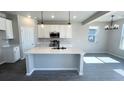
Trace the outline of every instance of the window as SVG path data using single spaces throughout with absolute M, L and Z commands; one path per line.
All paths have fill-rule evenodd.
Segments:
M 123 24 L 121 36 L 120 45 L 120 49 L 124 50 L 124 24 Z
M 96 42 L 96 38 L 98 27 L 94 26 L 90 26 L 89 28 L 88 37 L 88 41 L 94 43 Z

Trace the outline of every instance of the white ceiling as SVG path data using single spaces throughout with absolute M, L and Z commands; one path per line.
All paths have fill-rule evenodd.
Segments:
M 68 21 L 69 17 L 69 12 L 67 11 L 44 11 L 43 13 L 44 21 Z M 97 12 L 98 11 L 71 11 L 70 14 L 71 18 L 70 16 L 71 20 L 71 22 L 81 22 L 93 15 L 93 14 Z M 38 19 L 41 18 L 41 12 L 39 11 L 8 11 L 8 13 L 22 15 L 22 16 L 26 16 L 30 15 L 32 18 L 37 17 Z M 51 17 L 53 14 L 55 17 L 53 20 Z M 73 16 L 76 16 L 76 19 L 73 19 Z
M 93 21 L 106 22 L 110 22 L 111 20 L 111 16 L 114 15 L 115 15 L 113 19 L 115 21 L 121 19 L 123 19 L 124 17 L 124 11 L 112 11 L 100 17 Z

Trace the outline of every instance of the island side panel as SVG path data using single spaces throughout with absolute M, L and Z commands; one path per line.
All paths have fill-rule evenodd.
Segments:
M 34 70 L 34 58 L 33 54 L 27 54 L 26 57 L 26 75 L 29 76 L 31 75 Z
M 34 68 L 37 70 L 78 70 L 78 69 L 80 62 L 80 55 L 76 54 L 36 54 L 38 55 L 34 55 L 34 60 L 35 64 L 34 62 Z

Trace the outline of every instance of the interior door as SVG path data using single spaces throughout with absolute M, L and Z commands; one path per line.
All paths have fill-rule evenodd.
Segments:
M 25 56 L 24 52 L 34 47 L 35 47 L 35 43 L 34 32 L 34 28 L 32 27 L 22 27 L 21 30 L 22 46 L 23 56 L 24 58 Z

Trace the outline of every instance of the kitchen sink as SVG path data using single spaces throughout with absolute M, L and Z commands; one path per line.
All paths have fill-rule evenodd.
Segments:
M 65 47 L 53 47 L 55 48 L 51 48 L 54 49 L 68 49 Z

